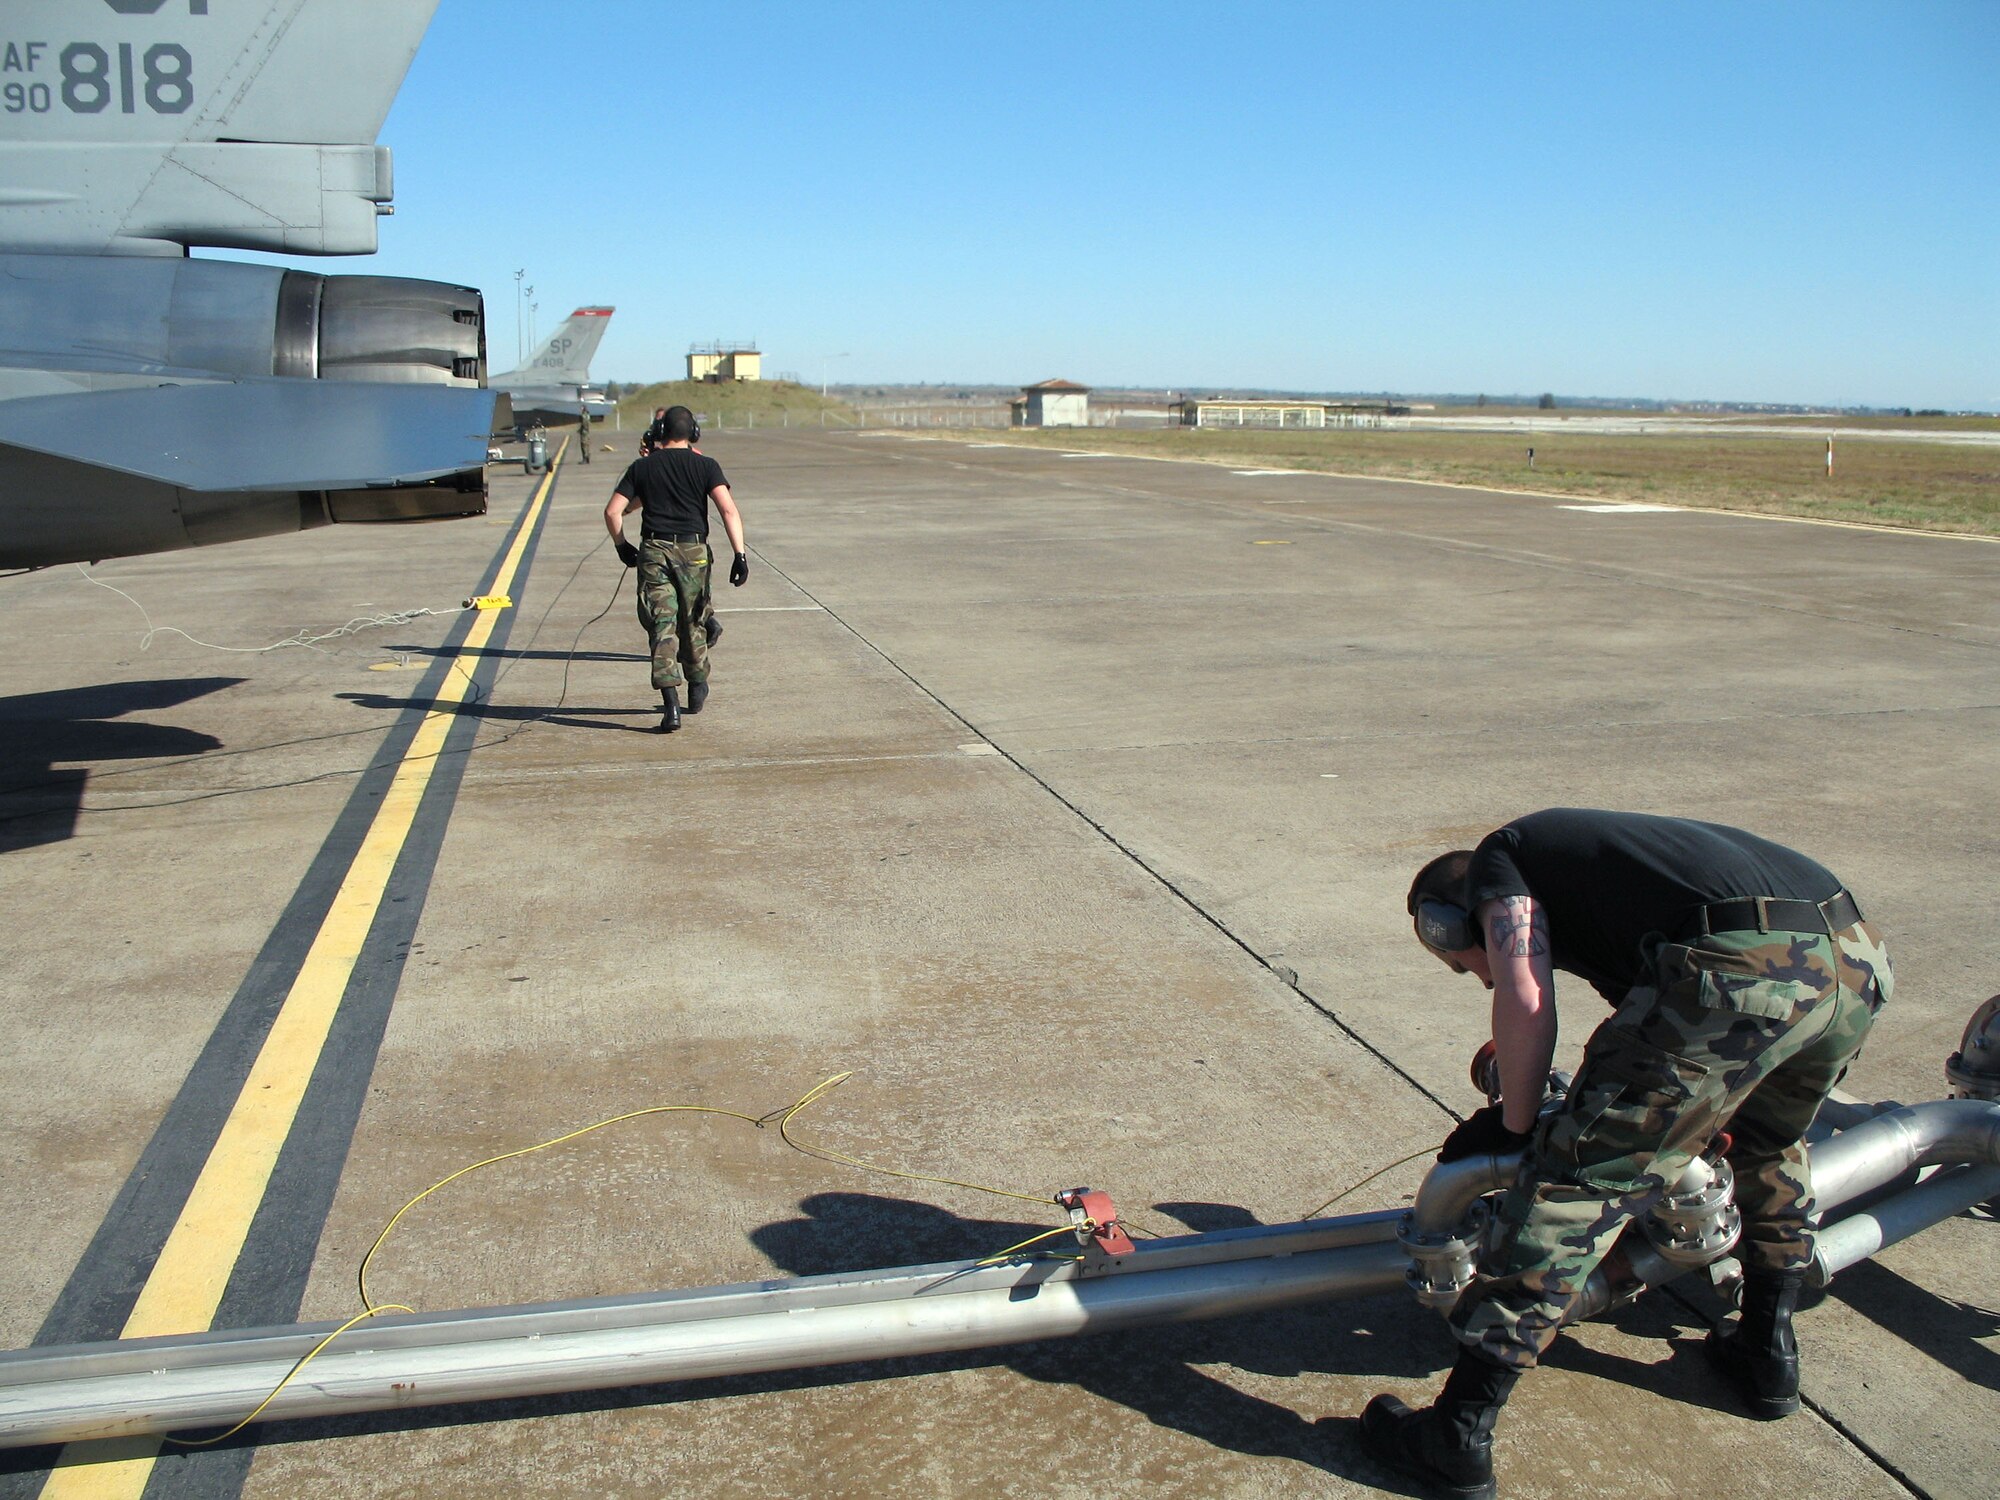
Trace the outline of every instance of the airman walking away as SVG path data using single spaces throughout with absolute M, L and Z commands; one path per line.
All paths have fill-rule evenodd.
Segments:
M 683 722 L 678 690 L 684 681 L 688 689 L 686 713 L 700 713 L 708 697 L 708 643 L 717 634 L 711 604 L 711 553 L 707 542 L 709 505 L 720 515 L 733 550 L 730 583 L 741 587 L 748 579 L 748 558 L 741 519 L 725 475 L 714 459 L 692 448 L 700 428 L 687 407 L 669 407 L 652 433 L 649 451 L 627 468 L 605 510 L 605 522 L 624 564 L 638 567 L 637 614 L 651 641 L 652 684 L 662 695 L 661 733 L 675 733 Z M 623 535 L 623 516 L 635 506 L 642 512 L 642 541 L 636 548 Z

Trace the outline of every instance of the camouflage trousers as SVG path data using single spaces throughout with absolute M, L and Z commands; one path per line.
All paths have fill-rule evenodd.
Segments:
M 662 691 L 687 683 L 707 682 L 709 674 L 705 621 L 709 611 L 711 556 L 707 543 L 679 543 L 651 537 L 642 541 L 638 568 L 637 607 L 639 623 L 649 634 L 652 661 L 651 684 Z
M 1888 953 L 1876 931 L 1864 921 L 1835 934 L 1748 931 L 1708 934 L 1691 945 L 1653 940 L 1646 979 L 1592 1035 L 1565 1107 L 1538 1124 L 1519 1179 L 1503 1197 L 1482 1273 L 1450 1314 L 1453 1333 L 1497 1363 L 1531 1368 L 1551 1344 L 1595 1269 L 1633 1219 L 1651 1208 L 1716 1133 L 1727 1128 L 1744 1233 L 1737 1252 L 1747 1266 L 1782 1271 L 1810 1262 L 1813 1203 L 1803 1133 L 1856 1056 L 1893 983 Z

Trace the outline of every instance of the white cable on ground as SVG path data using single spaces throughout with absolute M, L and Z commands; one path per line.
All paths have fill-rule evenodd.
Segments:
M 457 605 L 442 609 L 425 607 L 372 616 L 358 617 L 335 629 L 316 633 L 305 627 L 295 634 L 264 646 L 248 647 L 222 645 L 201 640 L 178 628 L 155 626 L 144 605 L 120 588 L 95 578 L 81 562 L 75 568 L 88 582 L 119 595 L 139 610 L 148 627 L 141 636 L 140 650 L 148 649 L 157 635 L 168 634 L 179 635 L 194 644 L 208 649 L 247 654 L 263 654 L 290 647 L 320 648 L 321 644 L 371 628 L 381 628 L 405 624 L 423 617 L 456 614 L 465 606 Z

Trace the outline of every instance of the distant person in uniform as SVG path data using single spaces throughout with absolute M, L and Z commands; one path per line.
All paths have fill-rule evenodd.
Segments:
M 592 423 L 589 411 L 587 406 L 580 406 L 579 415 L 578 440 L 581 462 L 587 464 L 591 462 L 590 444 Z
M 638 439 L 638 453 L 642 458 L 658 447 L 663 447 L 667 440 L 665 434 L 665 416 L 668 408 L 655 408 L 654 420 Z M 711 601 L 703 622 L 707 643 L 711 648 L 717 644 L 724 628 L 716 615 Z M 695 418 L 694 429 L 697 439 L 699 436 L 699 421 Z M 692 450 L 699 455 L 701 450 L 697 447 Z
M 1813 1254 L 1811 1178 L 1802 1136 L 1856 1054 L 1894 983 L 1886 946 L 1837 877 L 1806 856 L 1733 827 L 1668 817 L 1559 807 L 1525 816 L 1488 835 L 1475 850 L 1442 854 L 1417 873 L 1407 900 L 1420 944 L 1456 973 L 1472 973 L 1490 992 L 1501 1102 L 1475 1112 L 1446 1139 L 1438 1161 L 1524 1151 L 1520 1175 L 1503 1198 L 1479 1273 L 1449 1315 L 1462 1350 L 1434 1405 L 1413 1412 L 1394 1396 L 1376 1396 L 1360 1417 L 1363 1446 L 1443 1494 L 1492 1497 L 1492 1428 L 1518 1377 L 1543 1357 L 1598 1266 L 1630 1223 L 1660 1200 L 1694 1157 L 1727 1129 L 1741 1223 L 1742 1317 L 1732 1330 L 1711 1333 L 1706 1353 L 1755 1417 L 1778 1418 L 1799 1410 L 1799 1367 L 1792 1317 Z M 1541 1113 L 1557 1033 L 1554 970 L 1579 975 L 1617 1008 L 1591 1035 L 1574 1082 L 1559 1107 Z
M 688 408 L 676 406 L 663 411 L 651 450 L 627 468 L 605 510 L 605 522 L 623 563 L 638 568 L 637 610 L 651 643 L 652 683 L 662 696 L 661 733 L 673 733 L 682 726 L 678 690 L 684 680 L 688 686 L 687 713 L 700 713 L 708 697 L 708 648 L 712 623 L 708 509 L 711 503 L 720 516 L 734 552 L 730 582 L 740 588 L 748 579 L 748 558 L 741 519 L 726 478 L 717 461 L 692 449 L 700 428 Z M 636 549 L 623 535 L 624 515 L 636 506 L 642 513 L 642 541 Z

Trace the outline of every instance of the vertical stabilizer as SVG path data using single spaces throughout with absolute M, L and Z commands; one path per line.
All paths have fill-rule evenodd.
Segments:
M 388 153 L 373 144 L 436 7 L 437 0 L 48 0 L 35 6 L 9 5 L 0 24 L 0 66 L 11 90 L 0 123 L 0 248 L 45 252 L 178 254 L 185 247 L 208 246 L 315 254 L 371 253 L 376 247 L 376 220 L 392 196 Z
M 580 308 L 572 312 L 544 343 L 524 367 L 492 377 L 492 384 L 509 383 L 519 385 L 580 385 L 588 383 L 590 362 L 606 331 L 615 308 L 606 306 Z

